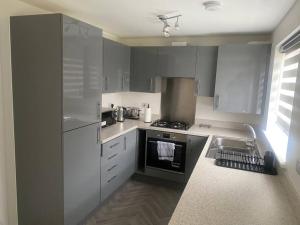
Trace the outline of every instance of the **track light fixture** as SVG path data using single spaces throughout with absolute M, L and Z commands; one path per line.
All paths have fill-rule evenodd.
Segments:
M 172 28 L 174 28 L 177 32 L 180 28 L 179 21 L 179 17 L 183 16 L 182 15 L 178 15 L 167 17 L 169 16 L 163 15 L 159 15 L 157 16 L 159 20 L 163 22 L 164 26 L 163 27 L 162 35 L 165 37 L 170 37 L 170 32 Z M 171 27 L 169 23 L 170 20 L 173 20 L 176 19 L 176 22 L 175 22 L 173 27 Z

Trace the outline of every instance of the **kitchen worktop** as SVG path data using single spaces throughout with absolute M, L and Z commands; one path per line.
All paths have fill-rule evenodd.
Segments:
M 211 140 L 214 135 L 238 138 L 246 138 L 249 134 L 241 130 L 216 127 L 207 128 L 194 125 L 187 131 L 176 130 L 176 132 L 192 135 L 207 136 L 209 137 L 182 195 L 174 212 L 170 221 L 169 225 L 274 225 L 299 225 L 294 211 L 287 197 L 286 190 L 282 185 L 278 176 L 273 176 L 250 172 L 220 167 L 214 165 L 214 159 L 206 158 L 205 156 L 208 150 Z M 149 129 L 150 125 L 141 121 L 127 120 L 125 122 L 116 124 L 110 127 L 102 129 L 102 144 L 116 137 L 136 128 L 145 129 Z M 170 129 L 150 127 L 153 129 L 165 131 L 175 131 Z M 258 141 L 259 152 L 263 152 L 263 145 Z

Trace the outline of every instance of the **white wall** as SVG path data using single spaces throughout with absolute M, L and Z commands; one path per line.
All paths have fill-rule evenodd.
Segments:
M 145 103 L 150 105 L 152 109 L 152 113 L 159 115 L 160 113 L 161 93 L 150 93 L 130 92 L 125 93 L 120 93 L 102 94 L 102 107 L 109 107 L 112 103 L 116 105 L 129 106 L 133 106 L 142 108 Z M 195 120 L 211 120 L 231 122 L 247 123 L 256 124 L 260 124 L 262 117 L 257 115 L 253 115 L 233 113 L 228 113 L 218 112 L 213 110 L 213 98 L 209 97 L 197 97 L 196 109 Z
M 296 160 L 300 160 L 300 71 L 297 78 L 296 91 L 295 95 L 293 112 L 290 131 L 288 148 L 287 151 L 287 156 L 286 169 L 284 173 L 288 179 L 288 181 L 294 188 L 296 193 L 298 193 L 298 197 L 300 197 L 300 176 L 296 172 Z M 283 41 L 296 30 L 300 28 L 300 1 L 297 0 L 295 4 L 288 13 L 278 26 L 274 31 L 272 37 L 273 42 L 272 51 L 270 73 L 269 79 L 268 92 L 270 92 L 270 83 L 272 79 L 272 75 L 275 76 L 278 69 L 277 66 L 280 59 L 280 55 L 277 51 L 280 44 Z M 266 121 L 266 118 L 263 119 Z M 297 209 L 300 210 L 300 208 Z
M 10 44 L 9 17 L 15 15 L 45 13 L 45 11 L 18 1 L 16 0 L 1 0 L 0 3 L 0 86 L 0 142 L 0 225 L 17 225 L 16 189 L 15 180 L 15 165 L 14 142 L 13 116 L 12 107 L 12 90 L 11 75 L 10 52 Z

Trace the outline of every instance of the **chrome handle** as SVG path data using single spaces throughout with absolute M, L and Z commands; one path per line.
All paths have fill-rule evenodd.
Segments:
M 121 77 L 121 89 L 124 90 L 124 74 L 122 74 Z
M 109 77 L 105 76 L 105 90 L 108 90 L 108 78 Z
M 153 92 L 153 78 L 151 76 L 150 81 L 150 91 Z
M 100 120 L 101 114 L 101 113 L 100 110 L 101 112 L 100 107 L 100 102 L 97 102 L 97 119 Z
M 127 148 L 126 144 L 127 140 L 125 136 L 124 139 L 124 148 L 126 152 Z
M 109 183 L 117 177 L 117 175 L 114 176 L 107 181 L 107 183 Z
M 97 127 L 97 144 L 101 143 L 100 142 L 100 127 Z
M 214 108 L 217 109 L 218 109 L 219 105 L 220 96 L 217 94 L 216 96 L 215 94 L 214 101 Z
M 197 79 L 196 81 L 195 94 L 197 97 L 199 94 L 199 80 Z
M 112 168 L 107 169 L 107 172 L 109 172 L 114 169 L 114 168 L 118 166 L 118 164 L 116 164 L 111 167 Z
M 117 156 L 119 154 L 117 153 L 113 154 L 112 156 L 108 157 L 108 160 L 110 160 Z
M 115 146 L 119 145 L 119 141 L 118 143 L 116 143 L 110 146 L 110 148 L 114 148 Z

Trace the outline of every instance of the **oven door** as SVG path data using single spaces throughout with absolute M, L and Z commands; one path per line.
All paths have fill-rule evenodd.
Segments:
M 148 137 L 147 142 L 146 166 L 175 172 L 184 173 L 185 171 L 186 149 L 186 143 L 177 141 L 163 139 Z M 173 161 L 165 160 L 159 160 L 157 148 L 157 141 L 161 141 L 166 142 L 175 143 L 174 159 Z

